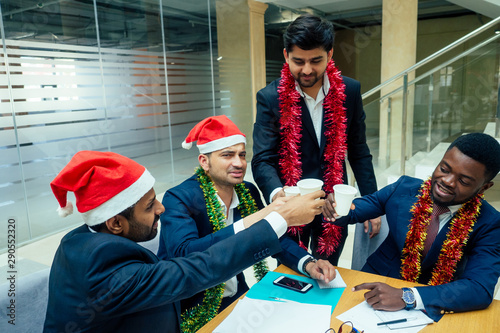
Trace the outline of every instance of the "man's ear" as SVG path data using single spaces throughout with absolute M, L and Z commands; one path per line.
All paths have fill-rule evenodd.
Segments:
M 120 215 L 115 215 L 115 216 L 107 220 L 105 223 L 109 233 L 117 235 L 119 235 L 123 234 L 128 226 L 128 222 L 126 218 Z
M 333 55 L 333 48 L 328 52 L 327 53 L 328 61 L 330 61 L 332 59 Z
M 491 181 L 487 183 L 482 186 L 478 193 L 481 194 L 483 193 L 494 185 L 494 182 Z
M 288 53 L 286 49 L 286 48 L 283 49 L 283 54 L 286 62 L 288 65 L 289 61 L 288 57 Z
M 206 173 L 209 169 L 209 157 L 207 155 L 201 154 L 198 156 L 198 160 L 200 165 L 204 170 Z

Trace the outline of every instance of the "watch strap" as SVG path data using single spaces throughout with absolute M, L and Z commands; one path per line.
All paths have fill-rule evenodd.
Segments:
M 317 261 L 314 257 L 310 257 L 306 259 L 303 263 L 302 268 L 302 272 L 306 275 L 308 275 L 310 277 L 309 273 L 306 271 L 306 267 L 308 263 L 313 262 L 317 262 Z

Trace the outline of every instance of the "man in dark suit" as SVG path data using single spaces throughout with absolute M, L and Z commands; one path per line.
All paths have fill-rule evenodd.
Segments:
M 73 191 L 77 200 L 77 206 L 86 224 L 71 231 L 63 238 L 54 258 L 49 280 L 49 298 L 43 332 L 180 332 L 180 306 L 179 301 L 207 288 L 227 280 L 252 264 L 282 250 L 278 239 L 283 233 L 287 226 L 302 223 L 301 219 L 310 220 L 321 211 L 322 199 L 314 200 L 325 194 L 320 190 L 310 196 L 295 198 L 247 229 L 212 246 L 207 251 L 194 253 L 188 256 L 165 261 L 135 242 L 148 241 L 156 236 L 159 217 L 165 210 L 153 191 L 154 179 L 144 167 L 126 157 L 110 152 L 81 151 L 76 154 L 51 183 L 51 187 L 60 205 L 60 215 L 65 216 L 72 213 L 72 205 L 67 199 L 67 191 Z
M 194 252 L 206 250 L 220 241 L 240 232 L 256 221 L 269 214 L 283 204 L 285 198 L 281 198 L 264 208 L 257 189 L 254 185 L 243 180 L 246 172 L 246 137 L 228 117 L 222 115 L 207 118 L 200 122 L 191 130 L 183 144 L 184 148 L 190 148 L 195 140 L 200 153 L 198 159 L 200 166 L 194 175 L 175 187 L 168 190 L 163 197 L 163 205 L 170 208 L 161 217 L 160 243 L 158 253 L 158 258 L 167 259 L 186 256 Z M 217 286 L 194 296 L 181 302 L 181 307 L 183 323 L 198 321 L 199 328 L 249 289 L 242 272 L 225 282 L 223 286 Z M 303 249 L 287 236 L 283 236 L 280 241 L 283 251 L 276 255 L 280 262 L 296 271 L 327 282 L 334 278 L 335 269 L 328 261 L 322 260 L 316 261 Z M 264 261 L 254 265 L 254 274 L 259 280 L 268 271 Z
M 323 180 L 325 192 L 329 193 L 327 200 L 332 201 L 333 184 L 347 183 L 346 165 L 344 161 L 346 153 L 362 195 L 373 193 L 377 189 L 370 152 L 366 142 L 365 127 L 365 115 L 362 104 L 359 82 L 340 75 L 332 60 L 334 35 L 332 23 L 312 15 L 302 15 L 289 25 L 284 35 L 284 55 L 286 62 L 283 68 L 281 78 L 274 81 L 257 93 L 257 114 L 253 135 L 254 144 L 253 149 L 252 169 L 254 178 L 267 201 L 271 202 L 284 195 L 283 186 L 294 186 L 302 178 L 314 178 Z M 323 224 L 322 217 L 318 216 L 313 223 L 306 227 L 290 230 L 289 234 L 293 235 L 297 242 L 307 248 L 311 237 L 311 249 L 315 257 L 327 259 L 336 266 L 347 235 L 347 228 L 337 228 L 329 224 Z M 370 237 L 378 233 L 380 226 L 380 218 L 373 219 L 374 225 Z M 323 217 L 328 220 L 332 217 L 325 211 Z M 369 229 L 366 223 L 365 232 Z
M 500 172 L 500 145 L 497 140 L 483 133 L 472 133 L 457 138 L 450 146 L 430 178 L 424 181 L 403 175 L 396 183 L 387 186 L 376 193 L 354 200 L 354 208 L 347 217 L 340 218 L 335 222 L 342 225 L 386 214 L 389 230 L 387 238 L 368 259 L 362 271 L 426 284 L 430 286 L 398 289 L 382 283 L 367 283 L 357 286 L 355 290 L 369 289 L 365 296 L 368 303 L 376 309 L 393 311 L 403 309 L 423 309 L 436 322 L 446 313 L 484 309 L 492 302 L 494 290 L 500 274 L 500 213 L 484 200 L 483 193 L 493 185 L 492 179 Z

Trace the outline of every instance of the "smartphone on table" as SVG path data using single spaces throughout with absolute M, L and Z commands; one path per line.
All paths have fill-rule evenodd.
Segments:
M 294 279 L 283 275 L 274 280 L 272 284 L 282 287 L 302 293 L 306 293 L 308 291 L 312 289 L 313 285 L 310 283 Z

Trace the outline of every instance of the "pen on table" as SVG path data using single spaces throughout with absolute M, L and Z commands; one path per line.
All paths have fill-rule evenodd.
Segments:
M 284 299 L 276 297 L 269 296 L 269 298 L 279 301 L 286 302 L 295 303 L 299 303 L 301 302 L 291 301 L 293 300 Z
M 392 324 L 407 322 L 407 320 L 408 319 L 405 318 L 401 319 L 389 321 L 378 323 L 377 322 L 377 326 Z

